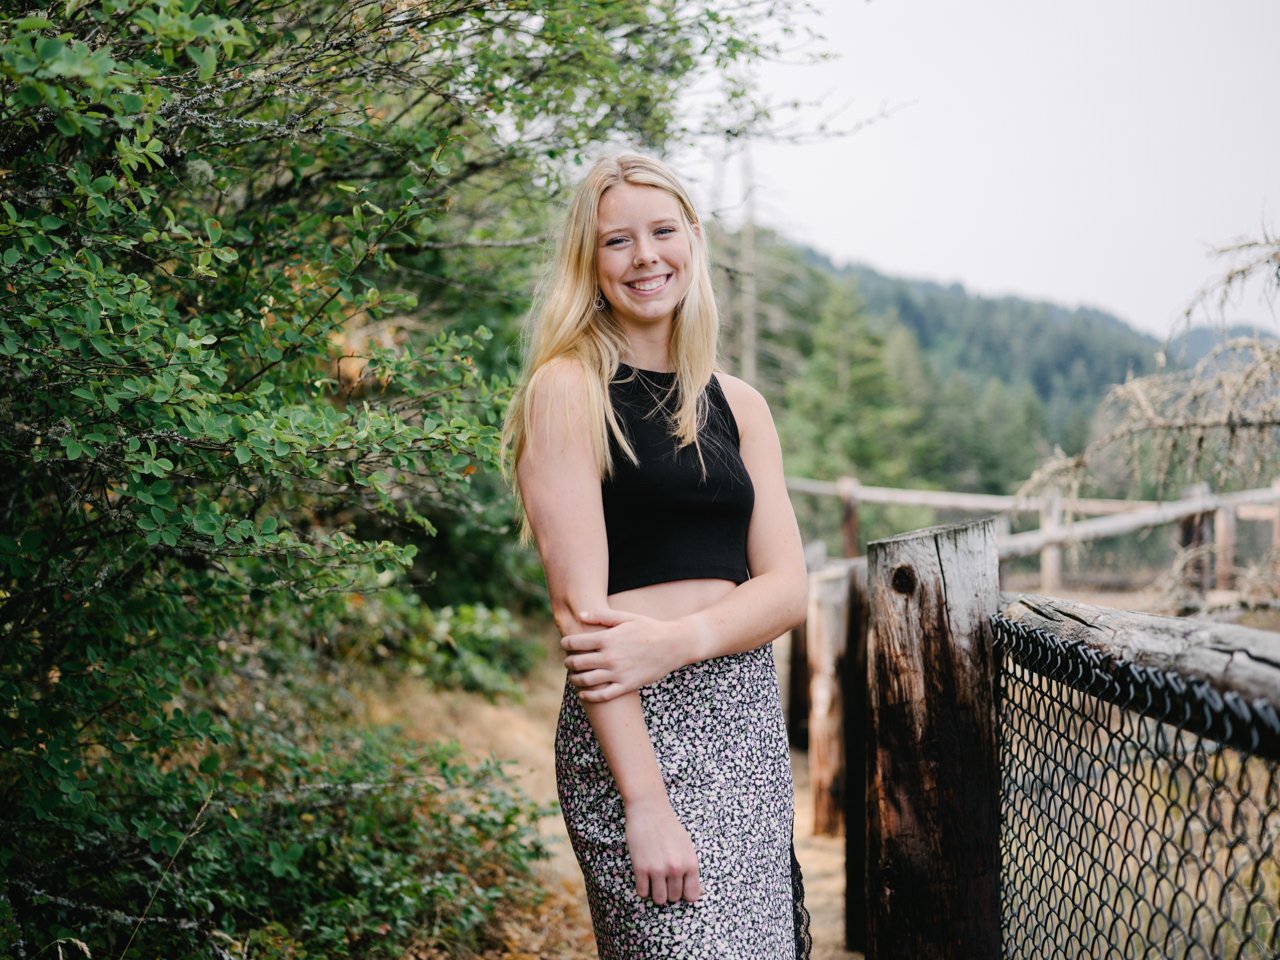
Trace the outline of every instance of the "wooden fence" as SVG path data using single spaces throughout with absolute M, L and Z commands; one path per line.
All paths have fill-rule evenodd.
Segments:
M 1001 543 L 994 520 L 934 528 L 871 543 L 866 560 L 834 562 L 812 576 L 807 649 L 813 677 L 810 740 L 817 830 L 834 833 L 841 821 L 867 829 L 846 829 L 846 947 L 877 957 L 1000 957 L 1000 775 L 996 737 L 997 657 L 992 644 L 991 619 L 998 611 L 1023 623 L 1067 632 L 1103 657 L 1121 657 L 1151 668 L 1173 669 L 1236 703 L 1242 698 L 1280 710 L 1280 634 L 1088 607 L 1046 597 L 1018 598 L 999 594 Z M 1206 496 L 1160 516 L 1163 523 L 1184 508 L 1207 512 L 1266 501 Z
M 851 477 L 830 482 L 788 477 L 787 484 L 790 492 L 837 497 L 841 503 L 843 551 L 848 558 L 858 554 L 860 504 L 880 504 L 926 507 L 950 511 L 996 514 L 997 551 L 1001 560 L 1040 554 L 1041 592 L 1054 593 L 1062 588 L 1062 546 L 1113 537 L 1167 523 L 1183 523 L 1183 546 L 1206 544 L 1210 520 L 1213 530 L 1216 586 L 1229 590 L 1236 576 L 1236 529 L 1241 520 L 1270 523 L 1273 549 L 1280 551 L 1280 478 L 1269 487 L 1216 495 L 1202 485 L 1188 489 L 1180 500 L 1166 502 L 1067 497 L 1052 493 L 1031 497 L 1020 497 L 931 490 L 889 488 L 863 485 Z M 1020 514 L 1039 515 L 1039 529 L 1011 534 L 1011 518 Z M 1077 515 L 1088 519 L 1069 520 Z
M 951 511 L 1000 511 L 993 521 L 998 561 L 1040 553 L 1042 594 L 1061 590 L 1062 545 L 1106 538 L 1174 522 L 1182 523 L 1182 545 L 1190 547 L 1207 543 L 1209 525 L 1213 529 L 1216 586 L 1228 590 L 1234 583 L 1237 525 L 1242 521 L 1270 523 L 1272 547 L 1280 556 L 1280 479 L 1268 487 L 1215 495 L 1203 486 L 1190 489 L 1183 500 L 1164 502 L 1059 497 L 1055 495 L 1025 498 L 956 492 L 863 486 L 851 477 L 832 482 L 790 478 L 786 481 L 791 492 L 840 498 L 845 558 L 828 562 L 822 552 L 810 552 L 811 584 L 807 626 L 792 633 L 788 687 L 788 726 L 794 747 L 808 750 L 815 805 L 814 832 L 827 836 L 840 833 L 844 807 L 843 770 L 861 769 L 865 756 L 862 745 L 841 740 L 839 717 L 850 708 L 861 709 L 866 687 L 850 678 L 865 676 L 865 629 L 868 615 L 866 561 L 853 557 L 858 548 L 859 505 L 865 503 L 919 506 Z M 1010 517 L 1021 512 L 1040 515 L 1040 529 L 1010 534 Z M 1204 563 L 1196 574 L 1198 587 L 1207 588 L 1210 566 Z M 1090 518 L 1067 523 L 1064 518 L 1077 513 Z

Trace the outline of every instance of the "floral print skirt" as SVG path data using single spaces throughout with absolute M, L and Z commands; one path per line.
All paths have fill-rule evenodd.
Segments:
M 646 724 L 674 811 L 693 839 L 705 893 L 696 903 L 682 902 L 660 906 L 638 896 L 625 838 L 623 806 L 611 773 L 573 687 L 566 684 L 556 737 L 556 763 L 559 797 L 568 833 L 585 879 L 599 955 L 604 960 L 782 960 L 807 955 L 807 921 L 792 843 L 794 799 L 788 747 L 771 647 L 767 645 L 752 651 L 695 663 L 640 691 Z

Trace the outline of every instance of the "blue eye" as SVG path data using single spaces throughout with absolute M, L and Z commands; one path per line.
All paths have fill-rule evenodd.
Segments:
M 661 236 L 662 235 L 672 234 L 676 232 L 674 227 L 662 227 L 657 230 L 656 234 Z
M 613 237 L 606 241 L 605 244 L 607 246 L 615 246 L 625 241 L 626 237 Z

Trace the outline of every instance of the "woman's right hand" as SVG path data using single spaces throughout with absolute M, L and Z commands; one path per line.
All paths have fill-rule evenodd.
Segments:
M 694 903 L 704 892 L 700 879 L 697 856 L 689 833 L 677 818 L 666 795 L 650 799 L 633 801 L 625 805 L 625 832 L 627 845 L 635 873 L 637 894 L 651 899 L 657 906 L 682 900 Z

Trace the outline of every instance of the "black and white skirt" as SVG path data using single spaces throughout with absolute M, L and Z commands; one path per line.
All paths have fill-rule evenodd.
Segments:
M 770 645 L 752 651 L 695 663 L 640 691 L 645 721 L 674 811 L 693 839 L 705 893 L 698 902 L 657 905 L 638 896 L 626 843 L 623 806 L 616 785 L 574 688 L 566 684 L 556 737 L 557 786 L 565 823 L 585 880 L 601 960 L 786 960 L 808 957 L 808 919 L 792 843 L 794 800 L 787 739 Z

